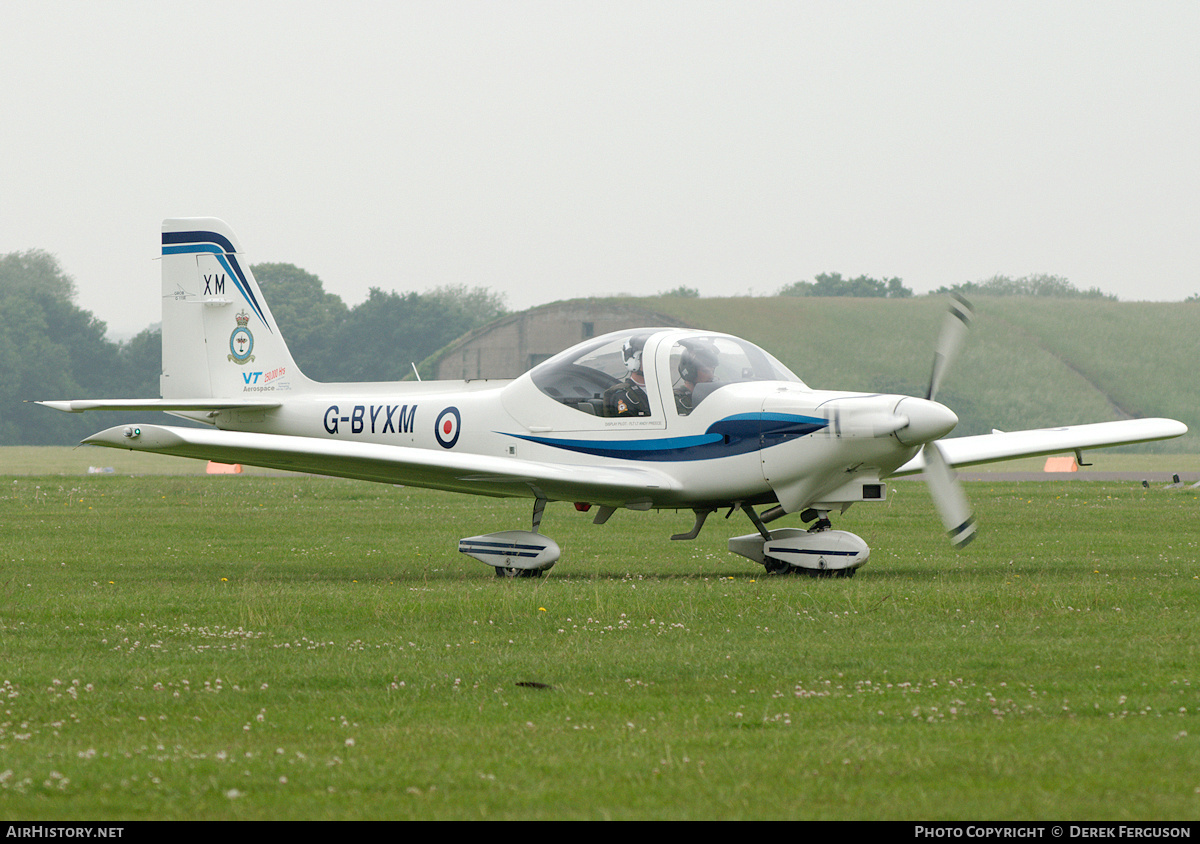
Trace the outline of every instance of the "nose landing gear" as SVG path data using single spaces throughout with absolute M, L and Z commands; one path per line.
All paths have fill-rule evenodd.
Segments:
M 852 533 L 832 529 L 827 511 L 805 510 L 800 518 L 814 523 L 810 529 L 786 528 L 768 531 L 752 509 L 745 508 L 760 532 L 729 539 L 729 550 L 763 565 L 769 574 L 803 574 L 815 577 L 852 577 L 857 569 L 868 561 L 870 550 L 864 540 Z

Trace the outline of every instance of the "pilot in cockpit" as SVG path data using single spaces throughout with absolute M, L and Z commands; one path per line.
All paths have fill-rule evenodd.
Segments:
M 604 415 L 610 417 L 641 417 L 650 415 L 650 409 L 645 387 L 645 381 L 643 367 L 643 350 L 649 335 L 633 335 L 625 341 L 622 347 L 622 356 L 628 374 L 625 379 L 609 387 L 603 394 Z
M 680 415 L 689 415 L 695 405 L 694 392 L 697 384 L 713 382 L 719 359 L 718 351 L 715 345 L 707 340 L 683 341 L 684 349 L 680 357 L 678 368 L 683 383 L 676 387 L 674 393 L 677 410 Z

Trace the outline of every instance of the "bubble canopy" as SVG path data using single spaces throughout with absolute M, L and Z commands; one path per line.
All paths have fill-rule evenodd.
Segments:
M 680 395 L 685 390 L 695 397 L 688 410 L 724 386 L 753 381 L 776 381 L 804 387 L 802 380 L 771 355 L 749 341 L 726 334 L 674 329 L 636 329 L 611 333 L 577 345 L 540 364 L 530 372 L 531 380 L 543 394 L 579 411 L 599 416 L 613 416 L 613 407 L 606 406 L 605 394 L 623 383 L 634 382 L 649 392 L 660 389 Z M 640 349 L 640 359 L 630 353 Z

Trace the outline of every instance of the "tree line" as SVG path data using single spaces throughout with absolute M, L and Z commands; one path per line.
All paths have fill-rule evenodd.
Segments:
M 123 343 L 106 339 L 106 323 L 76 305 L 77 285 L 53 255 L 40 249 L 0 255 L 0 445 L 66 445 L 123 419 L 60 413 L 27 402 L 41 399 L 158 397 L 161 366 L 161 329 L 155 324 Z M 274 263 L 251 266 L 300 370 L 318 381 L 398 381 L 411 373 L 411 363 L 418 363 L 463 334 L 506 313 L 503 296 L 482 288 L 440 287 L 421 293 L 395 293 L 372 287 L 366 300 L 352 307 L 324 289 L 320 278 L 290 264 Z M 163 416 L 162 421 L 178 424 L 180 420 Z
M 1027 296 L 1118 300 L 1115 295 L 1105 293 L 1096 286 L 1082 291 L 1065 277 L 1051 274 L 1033 274 L 1015 278 L 998 274 L 981 281 L 969 281 L 938 288 L 931 295 L 942 295 L 953 292 L 968 296 Z M 908 298 L 914 295 L 912 290 L 904 285 L 901 278 L 878 279 L 863 275 L 844 279 L 840 273 L 823 273 L 815 276 L 813 281 L 797 281 L 780 289 L 777 295 L 788 296 L 887 298 Z
M 251 268 L 299 368 L 309 377 L 319 381 L 396 381 L 411 375 L 413 366 L 466 333 L 507 313 L 503 296 L 481 287 L 441 286 L 422 293 L 399 293 L 372 287 L 365 301 L 350 308 L 335 294 L 326 292 L 319 277 L 288 263 L 254 264 Z
M 1063 276 L 1047 274 L 1033 274 L 1014 279 L 1003 275 L 996 275 L 980 282 L 966 282 L 948 287 L 942 287 L 935 291 L 934 295 L 955 292 L 967 296 L 977 295 L 990 296 L 1026 296 L 1083 299 L 1100 299 L 1116 301 L 1117 295 L 1106 293 L 1097 287 L 1081 290 Z
M 823 273 L 815 276 L 813 281 L 796 281 L 779 290 L 778 296 L 817 297 L 908 298 L 913 296 L 913 291 L 904 286 L 901 278 L 878 279 L 863 275 L 845 280 L 840 273 Z

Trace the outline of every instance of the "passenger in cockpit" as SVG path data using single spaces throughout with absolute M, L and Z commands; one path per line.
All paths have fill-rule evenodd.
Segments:
M 713 381 L 719 358 L 716 346 L 707 340 L 683 341 L 684 350 L 679 360 L 678 369 L 683 383 L 675 389 L 674 393 L 677 410 L 680 415 L 688 415 L 694 407 L 693 396 L 696 385 Z

